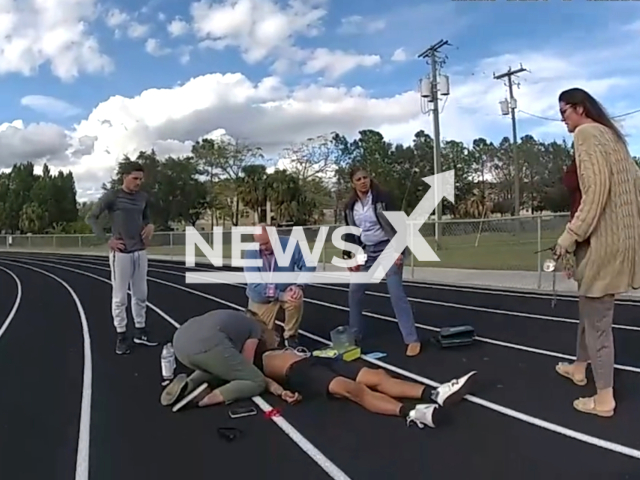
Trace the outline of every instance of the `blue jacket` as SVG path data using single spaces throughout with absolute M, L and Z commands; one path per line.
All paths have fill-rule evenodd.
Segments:
M 296 271 L 313 273 L 317 268 L 313 266 L 307 266 L 299 245 L 296 241 L 295 248 L 291 258 L 291 265 L 280 265 L 276 263 L 274 272 L 294 272 Z M 272 300 L 266 296 L 267 290 L 267 284 L 263 283 L 248 283 L 246 292 L 249 299 L 257 303 L 266 303 Z M 259 248 L 258 249 L 246 250 L 245 259 L 253 260 L 262 258 Z M 261 267 L 247 266 L 243 267 L 245 272 L 269 272 L 270 268 L 265 268 L 264 262 Z M 276 296 L 281 299 L 285 291 L 291 284 L 276 284 Z M 290 237 L 280 236 L 278 237 L 283 252 L 285 252 L 288 244 L 291 239 Z M 298 285 L 303 287 L 303 284 Z

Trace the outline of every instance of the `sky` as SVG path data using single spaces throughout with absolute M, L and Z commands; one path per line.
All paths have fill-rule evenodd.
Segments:
M 351 138 L 361 129 L 378 129 L 392 142 L 409 143 L 418 129 L 432 133 L 432 117 L 423 113 L 417 84 L 430 67 L 416 55 L 442 38 L 449 41 L 442 73 L 450 77 L 450 92 L 441 108 L 441 137 L 468 143 L 480 135 L 496 142 L 511 134 L 510 118 L 500 114 L 499 102 L 508 95 L 505 84 L 492 75 L 521 65 L 528 70 L 517 78 L 518 132 L 546 140 L 570 138 L 559 118 L 557 96 L 563 89 L 578 86 L 590 91 L 613 116 L 640 109 L 640 10 L 630 2 L 549 1 L 361 0 L 246 0 L 190 1 L 0 0 L 0 169 L 26 160 L 74 172 L 80 201 L 95 199 L 103 182 L 109 179 L 119 158 L 153 148 L 162 156 L 187 154 L 194 141 L 223 134 L 263 147 L 268 156 L 276 157 L 286 146 L 337 130 Z M 621 125 L 634 155 L 640 155 L 640 114 L 626 117 Z

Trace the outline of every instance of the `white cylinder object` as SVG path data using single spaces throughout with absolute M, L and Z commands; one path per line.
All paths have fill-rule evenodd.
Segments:
M 449 76 L 445 74 L 439 76 L 438 81 L 438 90 L 441 96 L 448 96 L 450 93 L 450 85 Z
M 422 98 L 425 98 L 430 99 L 432 96 L 430 79 L 427 77 L 420 79 L 420 94 Z
M 504 116 L 509 115 L 509 110 L 508 99 L 507 101 L 506 99 L 499 102 L 501 113 Z

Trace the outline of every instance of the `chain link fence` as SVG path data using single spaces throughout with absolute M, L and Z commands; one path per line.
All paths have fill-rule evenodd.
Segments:
M 545 256 L 534 252 L 554 245 L 569 220 L 568 214 L 492 218 L 480 220 L 443 220 L 440 224 L 440 237 L 435 239 L 436 225 L 431 221 L 421 226 L 420 232 L 440 258 L 441 262 L 421 262 L 411 257 L 411 277 L 417 268 L 427 267 L 485 270 L 519 271 L 540 272 Z M 32 251 L 82 253 L 106 253 L 106 244 L 92 235 L 0 235 L 0 251 Z M 185 257 L 186 235 L 184 231 L 156 232 L 149 246 L 149 253 L 153 255 L 163 255 L 179 258 Z M 323 241 L 320 263 L 324 266 L 331 263 L 333 256 L 341 257 L 341 253 L 332 242 L 332 234 L 340 225 L 302 227 L 312 252 L 317 241 Z M 234 235 L 229 230 L 216 234 L 201 230 L 200 235 L 207 244 L 211 245 L 221 239 L 224 259 L 240 258 L 241 251 L 232 249 Z M 278 234 L 286 236 L 291 234 L 292 228 L 280 228 Z M 243 242 L 250 242 L 250 232 L 242 236 Z M 196 255 L 205 255 L 196 247 Z

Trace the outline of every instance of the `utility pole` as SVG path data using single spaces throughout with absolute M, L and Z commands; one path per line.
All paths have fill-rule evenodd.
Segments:
M 497 75 L 494 73 L 493 78 L 497 80 L 507 79 L 507 84 L 509 96 L 508 103 L 501 103 L 502 115 L 508 115 L 510 110 L 512 129 L 512 150 L 514 174 L 514 210 L 515 216 L 520 216 L 520 166 L 517 143 L 518 143 L 516 117 L 517 101 L 514 97 L 513 92 L 513 77 L 519 74 L 528 71 L 520 65 L 518 69 L 514 70 L 510 67 L 506 72 Z M 519 231 L 519 222 L 516 223 Z
M 421 91 L 421 96 L 426 98 L 432 107 L 430 110 L 433 114 L 434 157 L 434 175 L 441 173 L 441 155 L 439 98 L 439 94 L 445 95 L 449 95 L 448 76 L 446 79 L 443 91 L 440 92 L 439 84 L 438 69 L 443 67 L 447 59 L 446 55 L 440 56 L 439 53 L 440 49 L 451 44 L 446 40 L 440 40 L 419 54 L 418 58 L 426 60 L 426 62 L 430 67 L 429 91 L 426 94 Z M 442 211 L 442 202 L 439 202 L 436 206 L 435 236 L 436 250 L 440 247 Z

